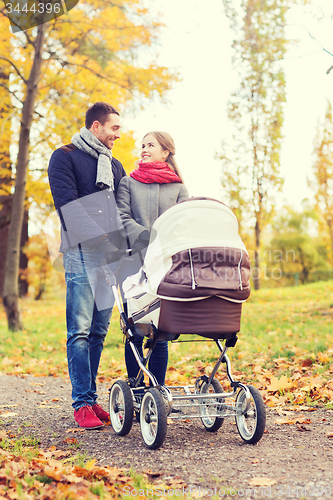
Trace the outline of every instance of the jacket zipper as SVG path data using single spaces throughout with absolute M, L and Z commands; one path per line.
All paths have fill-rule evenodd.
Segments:
M 238 264 L 239 283 L 239 289 L 241 290 L 243 289 L 241 273 L 241 266 L 243 255 L 243 254 L 241 250 L 241 255 L 240 260 Z
M 194 271 L 193 267 L 192 258 L 191 249 L 188 249 L 189 254 L 190 266 L 191 274 L 192 286 L 192 290 L 193 290 L 198 286 L 195 280 Z

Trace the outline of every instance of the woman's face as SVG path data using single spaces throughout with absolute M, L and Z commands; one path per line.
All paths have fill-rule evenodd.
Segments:
M 149 135 L 145 136 L 142 142 L 141 161 L 144 162 L 165 162 L 169 154 L 169 150 L 164 150 L 160 144 L 157 140 L 152 134 L 147 134 Z

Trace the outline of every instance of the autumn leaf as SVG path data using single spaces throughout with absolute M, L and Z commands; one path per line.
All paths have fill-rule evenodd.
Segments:
M 309 431 L 311 430 L 303 425 L 297 424 L 296 426 L 298 431 Z
M 250 486 L 271 486 L 275 484 L 276 484 L 277 481 L 273 479 L 265 477 L 254 477 L 249 481 Z
M 96 463 L 96 459 L 91 459 L 91 460 L 87 462 L 85 466 L 86 466 L 86 467 L 89 471 L 94 465 Z
M 78 443 L 77 439 L 73 438 L 66 438 L 63 442 L 67 444 L 76 444 Z
M 302 367 L 308 367 L 312 365 L 313 364 L 313 360 L 309 358 L 305 359 L 301 364 Z
M 282 391 L 290 388 L 294 386 L 294 383 L 288 377 L 283 375 L 280 379 L 274 376 L 270 379 L 270 383 L 267 388 L 268 393 L 269 392 L 273 392 Z
M 143 473 L 147 475 L 150 479 L 156 478 L 161 476 L 163 474 L 160 472 L 153 472 L 150 470 L 144 470 Z
M 288 424 L 286 425 L 301 424 L 310 424 L 311 422 L 311 420 L 307 418 L 303 417 L 298 417 L 300 418 L 290 419 L 286 418 L 282 419 L 277 419 L 275 422 L 276 424 L 281 425 Z

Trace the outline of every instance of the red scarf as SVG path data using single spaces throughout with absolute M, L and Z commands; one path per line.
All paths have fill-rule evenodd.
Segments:
M 167 183 L 180 183 L 182 182 L 180 178 L 176 173 L 172 171 L 168 164 L 165 162 L 138 162 L 139 167 L 132 171 L 130 174 L 131 177 L 141 182 L 149 184 L 154 183 L 162 184 Z

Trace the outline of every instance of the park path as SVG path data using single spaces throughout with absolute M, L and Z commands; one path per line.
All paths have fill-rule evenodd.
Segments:
M 209 498 L 213 495 L 237 498 L 243 497 L 281 499 L 311 498 L 333 499 L 333 411 L 320 407 L 312 411 L 288 411 L 284 408 L 267 408 L 267 429 L 261 441 L 254 446 L 243 443 L 232 419 L 226 419 L 218 433 L 208 433 L 199 420 L 170 422 L 164 445 L 157 451 L 148 450 L 142 441 L 139 424 L 134 422 L 131 432 L 125 437 L 116 436 L 110 425 L 99 431 L 83 431 L 78 429 L 74 420 L 71 405 L 71 387 L 68 379 L 53 377 L 14 376 L 0 375 L 1 413 L 2 429 L 18 436 L 23 434 L 37 436 L 41 448 L 63 450 L 70 448 L 74 454 L 80 453 L 96 459 L 98 465 L 130 469 L 147 474 L 158 494 L 165 488 L 166 496 L 173 489 L 180 498 Z M 99 402 L 107 409 L 109 383 L 100 383 L 99 388 Z M 122 492 L 130 498 L 135 498 L 135 491 L 131 492 L 129 487 Z M 74 450 L 71 438 L 76 439 L 77 443 Z

